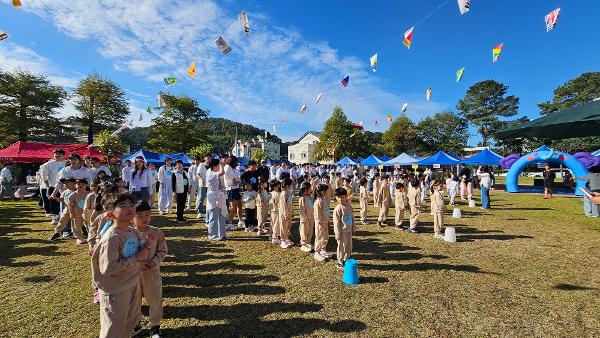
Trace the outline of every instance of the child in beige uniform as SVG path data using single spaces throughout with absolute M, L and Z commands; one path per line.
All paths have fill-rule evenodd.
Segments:
M 68 208 L 72 226 L 72 231 L 78 245 L 85 243 L 86 239 L 83 234 L 84 215 L 84 211 L 85 203 L 88 193 L 86 190 L 87 185 L 87 181 L 84 179 L 78 179 L 75 183 L 75 192 L 70 195 Z
M 98 214 L 94 212 L 96 205 L 96 199 L 99 194 L 100 190 L 100 180 L 95 180 L 90 183 L 90 191 L 85 200 L 84 205 L 83 216 L 86 228 L 88 229 L 88 235 L 89 233 L 89 229 L 93 221 Z
M 163 314 L 162 297 L 162 281 L 160 271 L 160 265 L 167 254 L 167 247 L 164 234 L 161 230 L 155 227 L 149 226 L 151 215 L 151 208 L 147 201 L 139 201 L 136 205 L 136 215 L 133 222 L 136 228 L 140 233 L 143 241 L 146 241 L 148 237 L 156 237 L 156 242 L 149 246 L 149 253 L 148 258 L 145 262 L 141 263 L 140 286 L 141 290 L 140 296 L 145 298 L 149 306 L 150 332 L 151 336 L 157 335 L 160 336 L 160 326 Z
M 416 227 L 418 223 L 418 217 L 420 212 L 421 206 L 421 196 L 420 181 L 416 178 L 410 182 L 411 188 L 407 193 L 407 197 L 410 208 L 410 226 L 408 230 L 409 232 L 418 233 Z
M 293 181 L 289 178 L 284 178 L 282 185 L 282 191 L 280 195 L 279 202 L 279 217 L 281 225 L 281 242 L 280 246 L 285 249 L 286 249 L 294 245 L 294 244 L 289 238 L 290 233 L 292 225 L 293 215 L 293 194 L 292 189 Z
M 387 217 L 388 217 L 391 200 L 390 190 L 388 184 L 388 175 L 381 176 L 382 177 L 377 199 L 378 201 L 379 211 L 378 224 L 381 228 L 387 225 Z
M 368 182 L 367 178 L 362 178 L 360 181 L 360 190 L 359 197 L 360 207 L 360 211 L 361 223 L 363 224 L 367 224 L 368 210 L 369 200 L 369 196 L 367 188 Z
M 269 200 L 270 198 L 267 190 L 268 182 L 260 177 L 258 185 L 258 193 L 256 197 L 257 219 L 258 227 L 257 236 L 261 236 L 267 233 L 266 227 L 266 223 L 268 219 L 269 213 Z
M 375 174 L 374 180 L 373 183 L 373 187 L 374 205 L 375 207 L 379 207 L 378 195 L 380 190 L 381 184 L 379 176 L 379 174 Z
M 434 237 L 436 238 L 443 239 L 444 237 L 442 234 L 444 223 L 444 213 L 446 209 L 443 198 L 443 188 L 441 182 L 436 180 L 431 187 L 431 213 L 433 217 L 434 221 Z
M 396 183 L 395 188 L 395 229 L 400 230 L 405 230 L 402 226 L 405 211 L 407 207 L 408 203 L 407 195 L 405 191 L 403 183 Z
M 329 200 L 326 196 L 329 188 L 326 184 L 320 184 L 315 191 L 313 195 L 315 200 L 314 207 L 315 243 L 315 249 L 314 258 L 318 261 L 323 261 L 328 258 L 331 258 L 332 254 L 326 251 L 326 249 L 329 237 L 328 227 L 329 215 Z
M 140 275 L 140 263 L 147 261 L 150 253 L 150 247 L 156 244 L 156 237 L 148 236 L 144 246 L 141 242 L 141 236 L 137 230 L 129 226 L 135 215 L 135 208 L 133 199 L 127 192 L 114 197 L 110 202 L 114 210 L 109 214 L 113 220 L 113 224 L 102 236 L 92 256 L 92 274 L 94 282 L 100 292 L 100 338 L 109 337 L 131 337 L 140 313 L 139 281 Z
M 300 189 L 299 207 L 300 221 L 299 231 L 300 233 L 300 243 L 301 245 L 300 250 L 304 252 L 312 252 L 312 242 L 314 222 L 314 202 L 312 196 L 312 189 L 309 182 L 303 182 Z
M 61 238 L 61 233 L 64 229 L 71 221 L 69 209 L 69 202 L 70 197 L 75 191 L 75 179 L 69 178 L 65 179 L 60 179 L 60 182 L 64 184 L 65 190 L 60 193 L 60 199 L 62 200 L 64 207 L 60 215 L 57 226 L 55 228 L 55 232 L 51 238 L 48 239 L 51 241 L 55 241 Z M 58 197 L 50 196 L 49 199 L 55 199 Z
M 347 193 L 345 189 L 340 188 L 335 191 L 337 204 L 333 213 L 333 224 L 335 236 L 338 245 L 337 248 L 338 268 L 342 269 L 344 267 L 346 260 L 352 255 L 352 239 L 355 229 L 355 225 L 352 208 L 347 199 Z
M 280 207 L 281 183 L 277 180 L 272 180 L 271 185 L 270 207 L 271 213 L 271 228 L 270 228 L 272 244 L 281 244 L 281 231 L 282 227 L 280 217 L 279 215 L 280 211 Z

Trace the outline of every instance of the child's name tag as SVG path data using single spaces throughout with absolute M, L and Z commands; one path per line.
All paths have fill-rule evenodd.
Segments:
M 352 215 L 348 214 L 347 213 L 344 217 L 344 223 L 348 225 L 351 225 L 352 223 Z
M 99 231 L 100 236 L 103 236 L 106 231 L 111 227 L 112 223 L 112 221 L 110 220 L 106 222 L 100 232 Z
M 123 248 L 123 255 L 125 258 L 129 258 L 137 254 L 138 250 L 138 245 L 137 238 L 134 236 L 130 236 L 125 242 Z
M 84 200 L 81 200 L 77 201 L 77 206 L 81 209 L 83 209 L 85 204 L 85 201 Z
M 168 176 L 171 176 L 172 175 L 172 171 L 170 170 L 169 170 L 166 172 Z
M 183 179 L 183 185 L 188 185 L 188 179 Z
M 314 202 L 313 203 L 313 198 L 308 197 L 310 198 L 307 199 L 307 203 L 309 207 L 309 208 L 313 208 Z

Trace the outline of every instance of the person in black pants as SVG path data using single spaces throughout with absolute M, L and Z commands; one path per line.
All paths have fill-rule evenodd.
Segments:
M 543 173 L 544 183 L 544 199 L 548 199 L 553 197 L 553 188 L 554 180 L 556 176 L 554 172 L 553 170 L 552 172 L 550 165 L 546 163 L 545 169 Z
M 177 160 L 176 165 L 171 177 L 172 181 L 173 196 L 176 201 L 177 209 L 177 222 L 181 223 L 185 223 L 187 220 L 183 217 L 186 206 L 186 201 L 189 188 L 189 181 L 186 173 L 183 169 L 183 160 Z

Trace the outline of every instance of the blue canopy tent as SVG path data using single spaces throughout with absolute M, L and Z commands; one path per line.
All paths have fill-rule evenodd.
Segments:
M 164 164 L 166 158 L 170 157 L 174 163 L 178 160 L 183 160 L 184 166 L 189 167 L 193 163 L 193 159 L 184 153 L 162 154 L 155 153 L 147 150 L 141 149 L 121 159 L 122 164 L 129 160 L 134 161 L 136 157 L 141 156 L 144 158 L 145 162 L 149 164 L 153 164 L 156 166 L 160 166 Z
M 426 157 L 423 157 L 415 153 L 409 155 L 411 156 L 411 157 L 417 161 L 423 160 Z
M 455 155 L 449 154 L 443 151 L 438 151 L 437 153 L 429 157 L 418 162 L 417 164 L 422 165 L 436 165 L 434 164 L 443 165 L 454 165 L 458 164 L 461 160 L 457 157 Z
M 379 157 L 380 160 L 384 162 L 389 160 L 391 159 L 390 157 L 386 155 L 383 155 Z
M 247 165 L 249 161 L 249 159 L 247 157 L 243 156 L 239 157 L 238 158 L 238 163 L 242 166 L 247 166 Z
M 335 163 L 335 165 L 356 165 L 357 163 L 348 157 L 347 156 L 343 158 L 342 159 Z
M 357 163 L 361 163 L 364 159 L 362 157 L 358 157 L 352 160 Z
M 592 153 L 593 156 L 600 156 L 600 149 Z
M 385 166 L 402 166 L 411 165 L 417 162 L 418 160 L 405 153 L 403 153 L 398 156 L 382 163 Z
M 480 152 L 469 158 L 461 161 L 462 164 L 469 165 L 487 165 L 498 166 L 500 165 L 500 161 L 503 157 L 492 151 L 486 148 Z
M 383 161 L 378 158 L 374 155 L 371 155 L 359 163 L 363 166 L 375 166 L 381 164 Z

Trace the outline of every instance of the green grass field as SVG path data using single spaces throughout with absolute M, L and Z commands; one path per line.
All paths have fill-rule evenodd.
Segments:
M 446 218 L 446 225 L 456 227 L 459 243 L 448 243 L 432 238 L 432 217 L 426 213 L 421 215 L 421 234 L 413 234 L 373 225 L 361 226 L 354 241 L 354 258 L 360 262 L 361 285 L 345 287 L 334 261 L 320 263 L 296 247 L 285 250 L 245 232 L 234 232 L 230 241 L 207 242 L 205 224 L 195 221 L 185 225 L 174 224 L 173 217 L 153 216 L 152 224 L 165 230 L 170 252 L 162 267 L 164 290 L 164 322 L 162 327 L 165 337 L 228 337 L 235 336 L 272 337 L 309 336 L 400 337 L 495 336 L 600 337 L 600 220 L 583 217 L 581 199 L 562 197 L 544 201 L 540 195 L 514 194 L 492 191 L 492 210 L 470 209 L 462 202 L 462 219 Z M 32 202 L 0 202 L 0 307 L 1 337 L 95 337 L 98 332 L 98 307 L 92 303 L 89 259 L 83 246 L 76 246 L 72 239 L 53 243 L 45 241 L 52 233 L 52 227 Z M 295 220 L 292 240 L 298 242 L 298 224 Z M 330 251 L 336 250 L 332 236 Z

